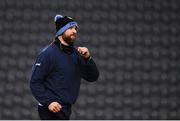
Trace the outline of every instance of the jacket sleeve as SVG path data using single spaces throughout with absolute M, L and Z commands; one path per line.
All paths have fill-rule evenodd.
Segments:
M 37 58 L 35 64 L 33 66 L 32 73 L 30 81 L 30 87 L 31 91 L 34 96 L 39 102 L 40 103 L 45 106 L 48 106 L 51 102 L 55 101 L 55 97 L 54 99 L 53 97 L 48 95 L 46 91 L 45 84 L 46 78 L 50 72 L 51 68 L 52 68 L 52 64 L 49 56 L 45 53 L 41 53 Z
M 90 82 L 96 81 L 97 80 L 99 76 L 99 72 L 97 67 L 93 59 L 90 57 L 91 58 L 87 60 L 83 58 L 83 57 L 79 55 L 80 63 L 80 70 L 82 78 Z

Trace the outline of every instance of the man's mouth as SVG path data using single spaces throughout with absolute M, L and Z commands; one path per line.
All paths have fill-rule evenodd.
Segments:
M 76 34 L 72 34 L 71 37 L 76 38 L 78 36 Z

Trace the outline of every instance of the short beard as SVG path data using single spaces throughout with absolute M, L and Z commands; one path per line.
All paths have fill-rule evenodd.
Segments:
M 72 39 L 71 36 L 77 36 L 75 35 L 66 36 L 64 33 L 62 36 L 62 37 L 65 42 L 70 45 L 74 45 L 73 44 L 76 39 L 77 38 Z

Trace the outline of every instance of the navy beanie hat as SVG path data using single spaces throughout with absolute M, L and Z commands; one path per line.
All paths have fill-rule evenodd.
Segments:
M 60 36 L 61 35 L 68 29 L 73 26 L 74 26 L 78 27 L 77 22 L 74 21 L 76 20 L 74 20 L 70 17 L 60 15 L 56 15 L 54 19 L 56 27 L 56 37 Z

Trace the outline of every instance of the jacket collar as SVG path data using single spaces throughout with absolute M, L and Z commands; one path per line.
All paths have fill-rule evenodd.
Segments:
M 63 45 L 57 37 L 56 37 L 54 41 L 53 42 L 57 47 L 58 45 L 58 49 L 59 48 L 64 52 L 68 54 L 72 54 L 73 52 L 74 47 L 73 44 L 69 46 L 65 45 Z

